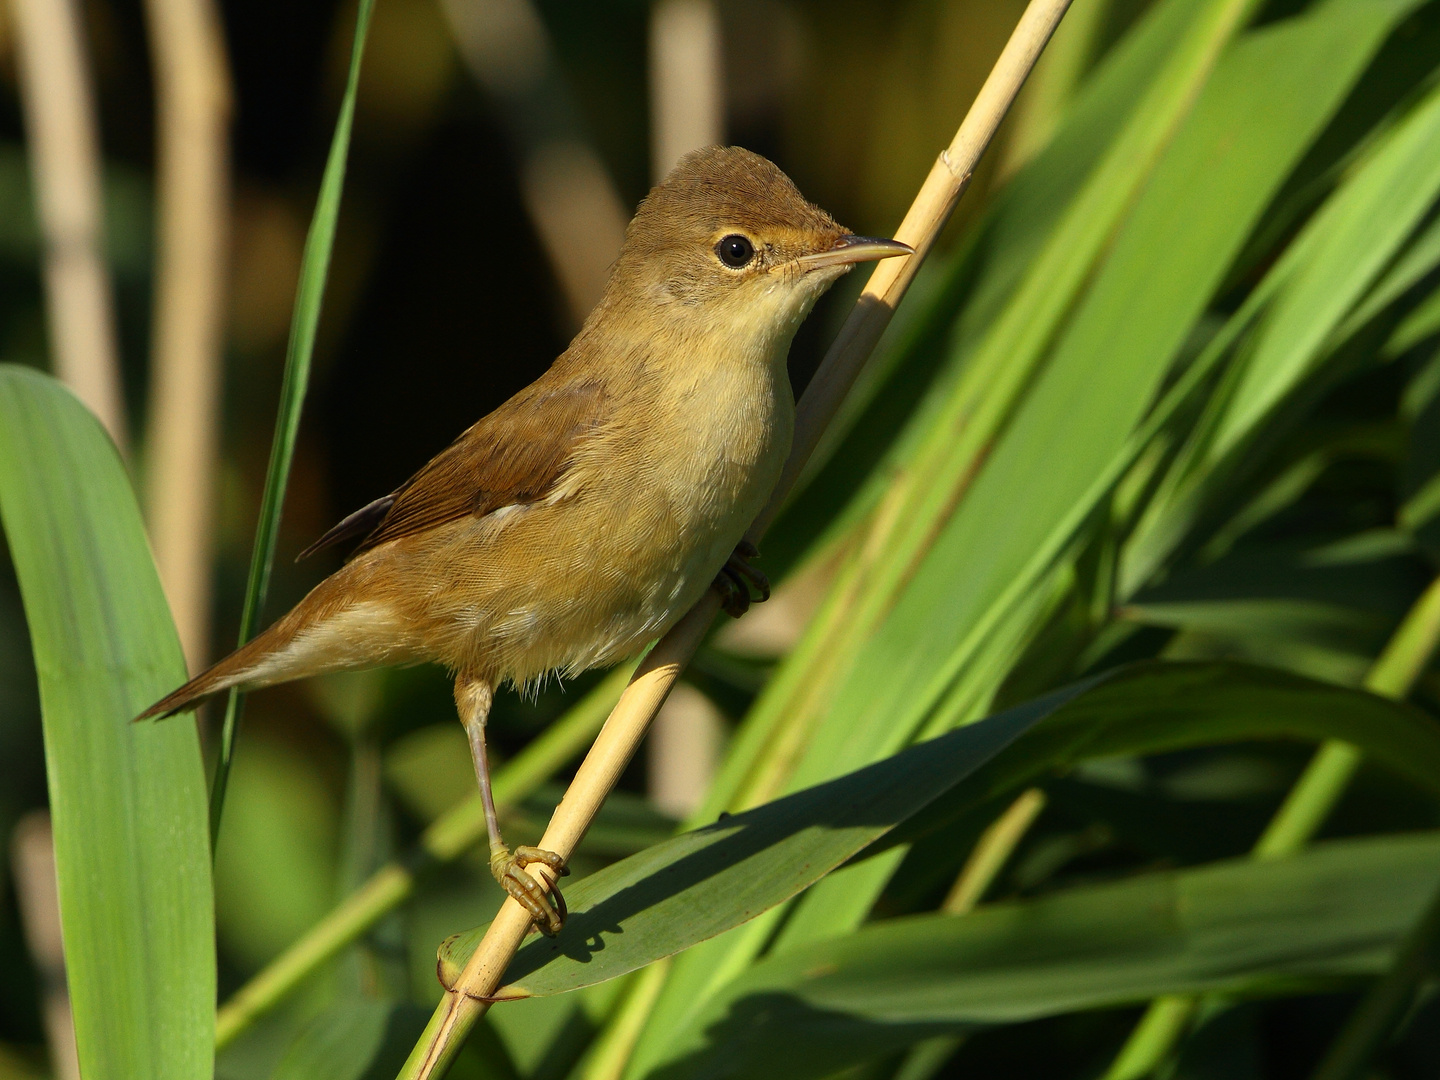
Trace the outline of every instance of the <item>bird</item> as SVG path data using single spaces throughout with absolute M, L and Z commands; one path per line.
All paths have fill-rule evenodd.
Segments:
M 795 406 L 786 366 L 791 340 L 819 297 L 857 263 L 914 253 L 898 241 L 854 235 L 809 201 L 774 163 L 743 148 L 714 146 L 690 152 L 641 200 L 600 299 L 568 347 L 540 377 L 470 427 L 401 486 L 344 518 L 300 555 L 358 540 L 347 561 L 265 631 L 151 706 L 137 720 L 174 715 L 232 688 L 248 691 L 321 673 L 433 662 L 452 673 L 457 712 L 468 739 L 486 820 L 492 875 L 551 937 L 565 922 L 564 897 L 523 871 L 532 862 L 566 873 L 560 854 L 524 845 L 511 850 L 501 836 L 491 789 L 484 730 L 496 690 L 506 684 L 524 689 L 555 673 L 568 676 L 630 658 L 672 626 L 713 586 L 736 618 L 769 591 L 742 536 L 772 492 L 791 447 Z

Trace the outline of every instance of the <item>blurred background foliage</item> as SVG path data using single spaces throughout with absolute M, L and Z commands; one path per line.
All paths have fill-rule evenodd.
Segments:
M 564 347 L 629 214 L 657 170 L 651 5 L 637 0 L 379 0 L 366 54 L 336 250 L 267 612 L 273 618 L 339 561 L 331 551 L 298 566 L 292 557 L 344 513 L 393 488 L 461 430 L 538 375 Z M 1440 367 L 1435 363 L 1437 237 L 1432 192 L 1384 256 L 1385 282 L 1333 303 L 1337 321 L 1299 362 L 1317 373 L 1252 440 L 1243 403 L 1264 399 L 1238 361 L 1181 406 L 1170 442 L 1158 435 L 1000 636 L 972 698 L 948 703 L 953 723 L 1132 659 L 1244 660 L 1347 686 L 1358 685 L 1435 571 Z M 1097 153 L 1082 141 L 1128 102 L 1099 102 L 1052 145 L 1046 173 L 1022 171 L 1053 135 L 1065 106 L 1157 7 L 1142 0 L 1077 0 L 1071 23 L 979 173 L 850 418 L 859 420 L 775 531 L 765 567 L 787 583 L 772 604 L 715 635 L 674 704 L 701 717 L 682 729 L 720 756 L 740 717 L 829 707 L 785 697 L 775 671 L 845 570 L 898 462 L 924 461 L 926 422 L 964 382 L 967 362 Z M 277 687 L 250 700 L 215 866 L 220 995 L 223 1001 L 470 791 L 472 781 L 445 674 L 416 668 Z M 718 0 L 723 138 L 771 156 L 811 198 L 859 233 L 891 232 L 1024 8 L 1018 0 Z M 263 481 L 302 246 L 344 78 L 356 5 L 252 0 L 221 5 L 234 86 L 233 174 L 209 656 L 234 641 Z M 1046 780 L 1037 815 L 986 895 L 1013 900 L 1246 853 L 1305 764 L 1307 749 L 1278 739 L 1086 762 Z M 1198 311 L 1175 317 L 1178 361 L 1153 368 L 1162 395 L 1217 350 L 1310 220 L 1433 86 L 1440 49 L 1440 5 L 1400 3 L 1310 127 L 1244 209 L 1216 197 L 1196 212 L 1237 218 L 1237 248 Z M 308 1053 L 334 1064 L 350 1049 L 358 1066 L 334 1076 L 391 1075 L 436 999 L 435 944 L 490 917 L 501 896 L 474 854 L 422 880 L 413 898 L 221 1053 L 219 1077 L 320 1076 Z M 104 148 L 107 259 L 115 282 L 124 395 L 135 433 L 148 424 L 155 126 L 143 7 L 137 0 L 88 0 L 82 5 Z M 1064 1015 L 936 1041 L 851 1068 L 844 1076 L 1100 1076 L 1139 1014 L 1132 1007 Z M 1356 984 L 1335 979 L 1295 996 L 1210 1005 L 1172 1076 L 1306 1077 L 1357 998 Z M 474 1077 L 598 1075 L 595 1035 L 635 1011 L 634 979 L 494 1009 L 456 1069 Z M 0 359 L 48 367 L 39 256 L 8 7 L 0 6 Z M 0 837 L 46 801 L 37 695 L 14 574 L 0 558 Z M 47 1075 L 41 990 L 8 860 L 0 865 L 0 1077 Z M 664 794 L 653 756 L 635 761 L 574 863 L 579 875 L 664 839 L 701 801 Z M 886 917 L 941 905 L 980 826 L 919 838 L 894 878 L 857 886 Z M 1332 817 L 1326 836 L 1440 827 L 1440 801 L 1367 765 Z M 507 762 L 599 681 L 595 674 L 527 699 L 502 695 L 490 724 L 497 758 Z M 1440 1076 L 1440 1001 L 1431 988 L 1377 1074 L 1407 1080 Z M 802 329 L 790 358 L 801 389 L 861 284 L 847 279 Z M 514 809 L 513 838 L 533 841 L 560 793 L 563 774 Z M 1288 25 L 1320 5 L 1270 0 L 1249 34 Z M 722 808 L 784 791 L 733 769 Z M 1425 671 L 1413 699 L 1432 714 L 1440 707 L 1440 679 Z M 1228 103 L 1262 109 L 1242 78 Z M 567 204 L 565 180 L 603 178 Z M 846 709 L 851 684 L 817 680 Z M 1242 357 L 1265 347 L 1260 333 L 1243 339 Z M 576 261 L 557 258 L 556 227 Z
M 334 565 L 292 564 L 296 553 L 348 510 L 395 486 L 461 430 L 538 375 L 563 348 L 575 324 L 524 206 L 518 175 L 525 146 L 519 107 L 471 78 L 440 0 L 387 0 L 378 5 L 362 75 L 353 148 L 312 382 L 267 611 L 273 618 Z M 818 202 L 858 231 L 892 228 L 1024 6 L 1018 3 L 789 3 L 745 0 L 724 4 L 727 139 L 771 156 Z M 354 3 L 228 3 L 221 8 L 235 87 L 233 249 L 230 256 L 211 656 L 233 642 L 265 469 L 302 244 L 345 72 Z M 233 988 L 325 912 L 342 890 L 342 829 L 356 726 L 385 748 L 386 822 L 407 835 L 473 784 L 443 672 L 386 672 L 366 688 L 281 687 L 250 702 L 217 874 L 223 987 Z M 141 3 L 83 3 L 104 154 L 108 256 L 114 274 L 126 403 L 138 429 L 146 422 L 155 126 Z M 647 44 L 649 5 L 638 1 L 598 4 L 537 4 L 577 127 L 599 154 L 626 207 L 650 186 Z M 0 357 L 47 368 L 44 312 L 10 10 L 0 5 Z M 38 705 L 14 574 L 0 562 L 0 835 L 45 800 Z M 0 866 L 0 1042 L 32 1051 L 43 1042 L 37 989 L 21 932 L 7 858 Z M 423 945 L 414 964 L 422 999 L 434 995 L 433 944 L 484 916 L 497 897 L 478 861 L 462 881 L 449 883 L 414 916 Z M 575 686 L 528 703 L 508 694 L 497 707 L 491 732 L 503 760 L 576 697 Z M 808 372 L 846 300 L 832 297 L 796 345 L 793 364 Z M 351 881 L 387 852 L 352 852 Z M 631 792 L 645 791 L 643 760 L 626 780 Z M 731 712 L 744 704 L 726 684 Z

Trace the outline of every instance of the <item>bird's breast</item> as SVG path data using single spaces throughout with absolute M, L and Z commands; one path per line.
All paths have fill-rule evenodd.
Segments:
M 586 475 L 581 499 L 601 509 L 591 520 L 598 524 L 589 538 L 595 576 L 620 585 L 610 593 L 615 617 L 606 634 L 613 639 L 633 638 L 616 652 L 617 656 L 663 631 L 701 596 L 763 506 L 775 484 L 789 451 L 795 410 L 782 357 L 762 363 L 724 365 L 717 371 L 699 363 L 651 384 L 646 403 L 593 443 L 591 461 L 577 461 L 577 476 Z
M 430 600 L 434 620 L 452 626 L 453 649 L 438 658 L 456 668 L 470 667 L 524 683 L 555 669 L 575 671 L 624 659 L 664 632 L 700 598 L 770 494 L 789 451 L 795 410 L 782 360 L 708 373 L 700 362 L 636 384 L 624 407 L 582 444 L 556 491 L 541 503 L 456 525 L 453 538 L 427 558 L 446 562 L 442 577 L 457 585 Z
M 707 561 L 715 561 L 710 549 L 717 544 L 726 548 L 721 561 L 761 509 L 775 483 L 790 448 L 794 416 L 793 402 L 782 359 L 779 364 L 744 364 L 708 372 L 700 369 L 691 378 L 680 380 L 657 403 L 655 448 L 653 452 L 654 482 L 675 518 L 679 534 L 675 539 L 678 546 L 705 549 Z

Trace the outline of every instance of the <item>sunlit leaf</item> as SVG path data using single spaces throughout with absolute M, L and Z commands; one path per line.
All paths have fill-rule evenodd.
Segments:
M 213 911 L 204 774 L 193 719 L 133 725 L 132 717 L 185 677 L 185 665 L 125 469 L 98 421 L 61 384 L 31 369 L 0 364 L 0 511 L 24 600 L 40 690 L 66 964 L 80 1064 L 86 1080 L 202 1080 L 211 1076 L 216 984 Z
M 993 905 L 966 916 L 926 915 L 877 923 L 850 935 L 761 961 L 717 996 L 696 1025 L 697 1037 L 677 1045 L 652 1076 L 688 1080 L 774 1076 L 817 1077 L 937 1034 L 1139 1002 L 1158 995 L 1209 990 L 1248 994 L 1290 992 L 1384 969 L 1391 949 L 1424 907 L 1440 879 L 1440 835 L 1425 833 L 1407 837 L 1335 842 L 1284 861 L 1237 860 L 1192 870 L 1146 874 L 1111 884 L 1072 889 L 1033 901 Z

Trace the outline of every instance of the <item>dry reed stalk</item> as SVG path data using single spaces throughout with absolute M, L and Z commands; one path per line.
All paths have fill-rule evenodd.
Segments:
M 715 0 L 662 0 L 651 7 L 649 94 L 651 118 L 652 175 L 657 184 L 686 153 L 724 141 L 724 79 L 720 20 Z M 701 803 L 712 782 L 723 737 L 722 721 L 717 709 L 694 688 L 688 701 L 677 696 L 668 701 L 653 721 L 649 745 L 649 798 L 660 811 L 683 819 Z
M 98 417 L 122 452 L 129 446 L 119 367 L 112 285 L 104 257 L 104 209 L 98 129 L 78 0 L 12 0 L 18 69 L 42 254 L 48 328 L 55 372 Z
M 496 101 L 520 158 L 519 176 L 522 199 L 560 287 L 571 329 L 577 329 L 602 294 L 609 268 L 620 251 L 627 219 L 621 198 L 603 162 L 583 136 L 583 129 L 568 102 L 569 97 L 548 33 L 532 0 L 440 0 L 465 67 Z M 587 236 L 586 244 L 572 242 L 577 235 Z
M 81 1080 L 71 1006 L 67 987 L 52 828 L 48 811 L 38 810 L 28 813 L 16 823 L 11 838 L 13 879 L 24 935 L 40 986 L 43 1024 L 49 1051 L 51 1072 L 55 1080 Z
M 649 35 L 652 175 L 658 183 L 687 152 L 723 141 L 725 130 L 725 91 L 720 20 L 715 0 L 662 0 L 651 8 Z
M 210 560 L 219 420 L 230 194 L 228 133 L 232 96 L 221 23 L 212 0 L 146 0 L 146 14 L 156 80 L 158 144 L 158 271 L 156 279 L 147 455 L 147 515 L 158 569 L 191 672 L 203 666 L 209 642 Z
M 763 536 L 871 352 L 973 175 L 973 171 L 1071 0 L 1032 0 L 950 145 L 940 154 L 895 236 L 915 249 L 917 255 L 880 262 L 798 406 L 792 452 L 775 492 L 747 536 L 754 543 Z M 638 746 L 671 686 L 694 654 L 719 608 L 718 595 L 709 591 L 694 608 L 661 639 L 642 662 L 571 783 L 538 846 L 569 857 Z M 406 1080 L 427 1080 L 442 1075 L 471 1027 L 487 1009 L 508 965 L 531 927 L 529 915 L 514 899 L 507 899 L 445 999 L 401 1075 Z M 525 869 L 545 885 L 554 884 L 547 867 L 532 865 Z

